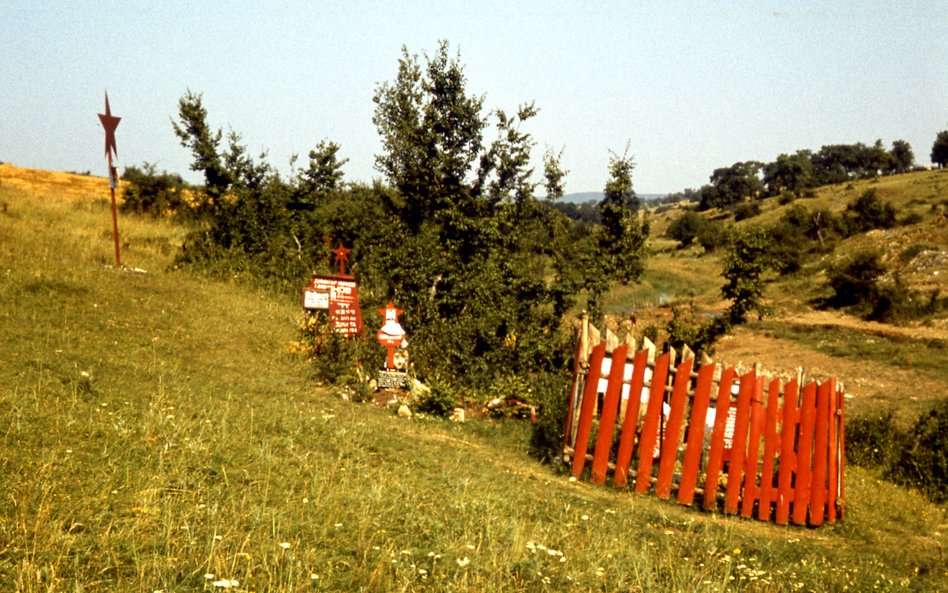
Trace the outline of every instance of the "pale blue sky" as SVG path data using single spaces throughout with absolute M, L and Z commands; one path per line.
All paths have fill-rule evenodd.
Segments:
M 745 160 L 771 161 L 780 153 L 838 143 L 908 140 L 919 163 L 927 164 L 936 132 L 948 128 L 948 2 L 471 2 L 276 2 L 128 2 L 0 1 L 0 161 L 22 166 L 105 174 L 102 129 L 96 114 L 104 109 L 103 93 L 108 90 L 113 113 L 123 118 L 117 130 L 118 167 L 149 161 L 194 181 L 189 155 L 173 134 L 170 122 L 186 89 L 203 94 L 211 125 L 240 132 L 253 153 L 267 149 L 272 164 L 286 174 L 292 153 L 304 155 L 323 138 L 340 143 L 348 181 L 371 181 L 380 142 L 371 120 L 376 86 L 394 78 L 402 44 L 413 53 L 433 52 L 444 38 L 461 54 L 471 92 L 486 95 L 485 107 L 512 110 L 522 102 L 535 101 L 541 113 L 525 128 L 535 136 L 537 172 L 544 147 L 563 148 L 568 192 L 600 191 L 606 181 L 609 149 L 621 153 L 628 141 L 637 165 L 633 179 L 639 193 L 669 192 L 705 184 L 714 168 Z

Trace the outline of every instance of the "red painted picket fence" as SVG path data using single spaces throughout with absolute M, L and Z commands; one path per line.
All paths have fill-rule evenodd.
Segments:
M 674 350 L 657 355 L 652 344 L 636 352 L 632 338 L 620 345 L 614 335 L 600 343 L 599 332 L 584 320 L 580 329 L 574 378 L 565 430 L 565 458 L 575 478 L 587 477 L 596 484 L 611 483 L 668 500 L 674 492 L 680 504 L 691 505 L 699 498 L 702 508 L 776 523 L 817 526 L 843 518 L 844 426 L 842 386 L 833 379 L 803 383 L 802 376 L 785 381 L 764 376 L 757 369 L 742 373 L 707 360 L 696 371 L 694 356 L 686 351 L 677 364 Z

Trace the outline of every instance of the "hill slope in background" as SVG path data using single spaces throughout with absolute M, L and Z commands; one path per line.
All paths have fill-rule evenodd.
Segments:
M 739 222 L 735 226 L 772 225 L 792 206 L 801 205 L 813 211 L 825 209 L 838 214 L 866 190 L 874 190 L 880 199 L 896 207 L 900 220 L 912 216 L 915 222 L 885 230 L 875 230 L 845 239 L 831 252 L 808 261 L 798 273 L 770 278 L 765 295 L 774 315 L 759 321 L 755 320 L 724 337 L 717 346 L 716 357 L 734 364 L 759 362 L 770 371 L 792 376 L 798 367 L 817 377 L 835 376 L 844 383 L 851 399 L 846 406 L 855 415 L 892 409 L 906 422 L 948 393 L 948 317 L 944 313 L 900 325 L 866 321 L 840 310 L 816 310 L 815 303 L 829 295 L 826 268 L 848 261 L 860 250 L 876 249 L 892 275 L 897 274 L 907 289 L 943 295 L 948 294 L 948 171 L 924 171 L 818 188 L 813 196 L 782 205 L 776 197 L 760 201 L 762 214 Z M 671 304 L 693 303 L 700 311 L 713 312 L 723 310 L 727 303 L 720 301 L 720 262 L 716 254 L 704 254 L 700 247 L 680 250 L 675 241 L 661 238 L 670 221 L 682 214 L 683 204 L 670 209 L 660 208 L 651 212 L 654 251 L 642 284 L 612 291 L 612 311 L 624 311 L 637 302 L 641 323 L 662 326 L 671 318 Z M 732 224 L 724 212 L 712 210 L 705 215 Z M 664 305 L 658 308 L 658 294 L 664 295 Z
M 602 191 L 595 192 L 577 192 L 565 194 L 562 198 L 563 201 L 573 203 L 583 203 L 591 201 L 599 203 L 603 197 Z M 640 193 L 636 195 L 642 201 L 647 202 L 662 198 L 666 195 L 653 193 L 645 194 Z
M 111 218 L 101 188 L 77 184 L 16 186 L 0 169 L 0 299 L 0 488 L 7 502 L 0 507 L 0 590 L 33 591 L 117 590 L 186 591 L 222 588 L 245 591 L 377 590 L 534 591 L 644 590 L 655 591 L 938 590 L 948 586 L 942 551 L 948 544 L 945 510 L 854 467 L 848 471 L 846 521 L 816 530 L 795 529 L 717 516 L 617 490 L 572 481 L 527 456 L 528 424 L 486 420 L 458 425 L 429 419 L 399 419 L 384 409 L 344 402 L 334 390 L 312 385 L 307 364 L 288 353 L 300 315 L 299 306 L 238 285 L 214 282 L 168 269 L 184 230 L 168 222 L 122 217 L 123 259 L 146 274 L 112 268 Z M 664 252 L 650 275 L 653 290 L 673 290 L 679 270 L 691 271 L 689 261 Z

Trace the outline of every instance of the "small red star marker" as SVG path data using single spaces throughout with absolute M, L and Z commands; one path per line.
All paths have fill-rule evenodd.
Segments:
M 345 270 L 345 265 L 348 261 L 348 254 L 350 253 L 351 249 L 344 247 L 340 240 L 339 247 L 330 251 L 335 255 L 339 268 L 339 275 L 346 275 Z
M 397 318 L 402 314 L 403 310 L 395 307 L 391 300 L 386 307 L 387 308 L 377 309 L 379 313 L 383 316 L 385 324 L 398 324 Z
M 97 114 L 105 130 L 106 137 L 105 140 L 105 154 L 110 157 L 113 155 L 117 156 L 117 149 L 115 135 L 115 130 L 121 119 L 111 114 L 109 102 L 107 92 L 105 98 L 105 114 Z

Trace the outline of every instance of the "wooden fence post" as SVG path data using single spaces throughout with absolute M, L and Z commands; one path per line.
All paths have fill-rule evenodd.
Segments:
M 588 369 L 588 350 L 589 316 L 584 310 L 580 318 L 580 326 L 578 330 L 577 344 L 574 363 L 574 368 L 564 432 L 564 446 L 570 446 L 575 445 L 572 441 L 575 436 L 573 420 L 574 410 L 580 386 L 580 378 Z
M 792 517 L 792 522 L 797 525 L 804 525 L 806 522 L 808 506 L 810 501 L 810 486 L 812 471 L 812 460 L 813 440 L 816 406 L 816 393 L 817 387 L 815 382 L 811 382 L 803 388 L 803 399 L 800 412 L 799 436 L 797 458 L 796 479 Z
M 830 386 L 829 421 L 828 482 L 827 519 L 832 525 L 836 519 L 837 492 L 839 484 L 839 467 L 838 460 L 839 448 L 837 424 L 841 417 L 839 413 L 839 403 L 840 397 L 835 380 L 829 379 Z
M 613 440 L 613 433 L 622 389 L 628 346 L 624 344 L 615 349 L 612 356 L 608 384 L 600 414 L 600 419 L 591 473 L 591 481 L 596 484 L 604 484 Z
M 794 495 L 792 487 L 792 478 L 797 466 L 795 447 L 796 428 L 798 415 L 797 408 L 799 389 L 797 380 L 795 377 L 784 387 L 783 410 L 781 430 L 781 442 L 777 505 L 775 517 L 775 522 L 780 525 L 785 525 L 789 522 L 790 508 Z
M 755 382 L 751 400 L 750 421 L 747 449 L 744 466 L 744 485 L 741 498 L 741 517 L 749 518 L 752 514 L 754 504 L 758 498 L 759 492 L 757 483 L 758 477 L 758 461 L 760 453 L 760 439 L 764 426 L 763 389 L 765 378 L 757 375 Z
M 693 503 L 701 458 L 704 448 L 705 428 L 712 384 L 716 367 L 713 363 L 703 366 L 699 369 L 691 411 L 685 456 L 681 480 L 678 493 L 678 503 L 689 505 Z
M 646 348 L 636 353 L 633 362 L 633 373 L 630 381 L 629 398 L 622 426 L 619 447 L 616 460 L 616 469 L 614 475 L 614 484 L 619 487 L 627 487 L 629 469 L 633 453 L 645 373 L 648 363 L 649 352 Z
M 669 415 L 666 423 L 664 439 L 660 459 L 658 478 L 656 486 L 656 494 L 659 498 L 667 500 L 670 496 L 673 474 L 677 457 L 681 426 L 688 397 L 688 390 L 691 379 L 690 375 L 693 364 L 693 358 L 689 358 L 677 367 Z
M 776 453 L 779 449 L 779 436 L 777 432 L 777 418 L 779 409 L 780 387 L 780 378 L 773 378 L 768 389 L 767 407 L 764 431 L 764 450 L 760 482 L 760 493 L 758 505 L 758 519 L 764 521 L 769 520 L 771 512 L 771 504 L 775 498 L 774 479 L 773 473 Z
M 731 388 L 736 374 L 735 369 L 729 367 L 724 370 L 719 381 L 718 392 L 715 404 L 715 420 L 711 440 L 709 456 L 706 472 L 706 479 L 703 498 L 703 509 L 708 510 L 714 510 L 717 505 L 716 494 L 723 461 L 724 432 L 726 428 L 728 412 L 730 407 Z
M 818 386 L 816 405 L 815 428 L 813 458 L 813 468 L 811 484 L 810 525 L 821 526 L 825 517 L 825 506 L 827 495 L 827 484 L 829 404 L 830 400 L 829 391 L 831 386 L 829 382 L 824 382 Z
M 669 369 L 671 353 L 664 353 L 656 362 L 651 381 L 650 393 L 640 439 L 639 454 L 639 461 L 636 479 L 636 492 L 643 493 L 647 491 L 651 483 L 651 471 L 654 459 L 654 451 L 658 437 L 664 399 L 664 391 Z
M 756 374 L 753 370 L 741 377 L 737 405 L 737 413 L 732 441 L 731 454 L 728 464 L 728 479 L 726 488 L 725 513 L 730 514 L 736 514 L 738 510 L 742 474 L 745 458 L 751 402 L 756 384 Z
M 590 359 L 590 367 L 586 378 L 586 382 L 582 400 L 573 459 L 571 475 L 577 478 L 582 475 L 585 463 L 585 458 L 597 397 L 598 382 L 601 374 L 602 363 L 606 349 L 605 344 L 599 344 L 593 349 Z

